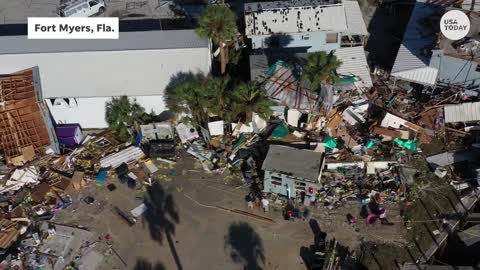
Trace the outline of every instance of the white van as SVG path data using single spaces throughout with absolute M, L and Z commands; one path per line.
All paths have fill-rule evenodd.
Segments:
M 60 17 L 88 17 L 105 12 L 105 4 L 104 0 L 72 0 L 74 1 L 69 1 L 61 4 L 57 12 Z

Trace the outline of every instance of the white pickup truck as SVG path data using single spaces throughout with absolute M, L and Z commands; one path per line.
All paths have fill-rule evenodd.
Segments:
M 57 10 L 57 14 L 61 17 L 88 17 L 104 13 L 106 9 L 104 0 L 72 0 L 74 1 L 69 1 L 61 4 Z

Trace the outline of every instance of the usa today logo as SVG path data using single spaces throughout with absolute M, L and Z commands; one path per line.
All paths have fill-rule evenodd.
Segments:
M 441 19 L 440 24 L 441 31 L 443 35 L 447 38 L 451 40 L 457 40 L 461 39 L 467 35 L 470 29 L 470 20 L 464 12 L 457 10 L 451 10 L 444 14 Z

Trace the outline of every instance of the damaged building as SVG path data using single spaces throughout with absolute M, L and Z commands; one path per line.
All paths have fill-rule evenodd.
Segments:
M 39 75 L 35 69 L 28 69 L 14 73 L 0 76 L 0 149 L 4 156 L 7 162 L 17 165 L 21 165 L 32 159 L 38 154 L 42 155 L 47 151 L 54 152 L 58 152 L 59 148 L 54 129 L 49 114 L 48 109 L 43 100 L 41 90 Z
M 441 17 L 445 12 L 457 9 L 452 2 L 444 2 L 440 3 L 418 0 L 414 7 L 392 69 L 391 74 L 396 80 L 409 82 L 435 89 L 444 89 L 455 88 L 464 92 L 466 96 L 475 97 L 480 96 L 480 18 L 478 14 L 474 13 L 469 14 L 470 24 L 470 30 L 466 37 L 456 41 L 450 40 L 442 35 L 438 26 Z
M 362 46 L 365 38 L 368 34 L 358 2 L 354 1 L 330 1 L 308 0 L 295 0 L 291 1 L 259 2 L 246 3 L 244 7 L 245 12 L 246 36 L 252 40 L 252 49 L 285 48 L 301 48 L 308 52 L 324 51 L 328 52 L 343 47 Z
M 123 32 L 118 40 L 28 40 L 26 36 L 1 36 L 0 63 L 1 61 L 0 73 L 6 74 L 33 67 L 42 98 L 47 105 L 56 124 L 79 124 L 83 128 L 108 128 L 105 118 L 105 104 L 114 97 L 127 96 L 142 106 L 148 112 L 153 111 L 158 114 L 165 110 L 164 89 L 178 75 L 184 73 L 209 73 L 211 64 L 211 51 L 209 41 L 201 38 L 192 30 L 170 30 L 166 31 Z
M 321 188 L 320 181 L 324 159 L 324 153 L 309 150 L 299 149 L 277 145 L 271 145 L 266 158 L 263 163 L 262 168 L 265 172 L 264 183 L 264 192 L 275 193 L 283 195 L 289 198 L 296 198 L 297 194 L 302 193 L 313 202 L 316 198 L 316 193 Z

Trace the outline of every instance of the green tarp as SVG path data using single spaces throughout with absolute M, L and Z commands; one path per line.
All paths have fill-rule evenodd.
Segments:
M 408 150 L 415 151 L 417 148 L 418 139 L 416 138 L 412 140 L 402 140 L 398 138 L 395 138 L 394 141 L 397 145 L 403 148 Z
M 367 150 L 368 149 L 371 149 L 375 144 L 375 142 L 373 141 L 368 141 L 366 145 Z
M 333 149 L 334 148 L 336 148 L 337 144 L 337 142 L 332 137 L 328 136 L 326 136 L 323 141 L 325 145 L 325 147 Z
M 346 84 L 351 84 L 355 82 L 356 80 L 357 82 L 356 77 L 353 76 L 349 77 L 343 77 L 335 79 L 335 85 Z
M 277 139 L 281 139 L 285 137 L 289 134 L 289 132 L 288 128 L 284 125 L 279 125 L 273 130 L 272 134 L 272 138 L 273 137 Z
M 276 63 L 271 66 L 270 67 L 266 73 L 267 77 L 269 77 L 273 75 L 276 70 L 276 68 L 279 64 L 280 65 L 287 67 L 289 66 L 283 61 L 282 60 L 278 60 Z

